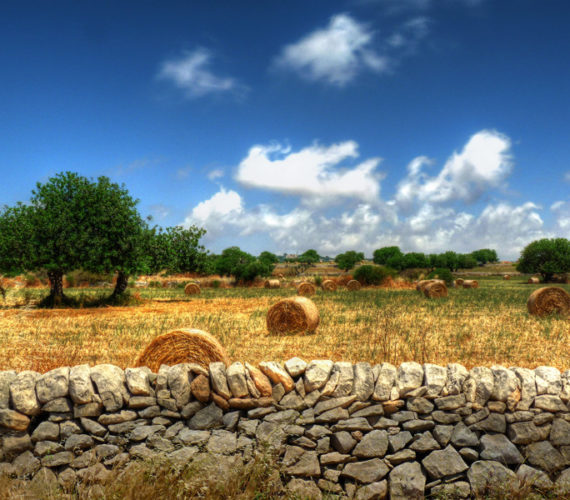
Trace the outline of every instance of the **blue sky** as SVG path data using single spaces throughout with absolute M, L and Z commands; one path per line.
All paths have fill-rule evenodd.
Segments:
M 243 2 L 33 2 L 25 1 L 0 4 L 0 141 L 1 205 L 27 200 L 36 182 L 68 169 L 90 177 L 105 175 L 125 185 L 140 202 L 140 211 L 162 226 L 195 224 L 208 229 L 203 243 L 214 253 L 234 244 L 248 251 L 301 252 L 311 247 L 328 256 L 355 248 L 369 255 L 379 246 L 398 245 L 405 251 L 468 251 L 484 247 L 496 248 L 503 260 L 516 258 L 524 244 L 541 237 L 570 237 L 570 4 L 563 0 L 334 0 Z

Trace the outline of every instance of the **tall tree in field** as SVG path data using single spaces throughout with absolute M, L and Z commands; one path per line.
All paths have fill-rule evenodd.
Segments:
M 358 252 L 351 250 L 336 256 L 335 261 L 340 269 L 347 271 L 353 268 L 356 264 L 364 259 L 364 255 L 362 252 Z
M 399 247 L 395 246 L 388 247 L 383 247 L 375 250 L 373 254 L 373 262 L 380 265 L 384 265 L 388 264 L 388 260 L 392 258 L 398 259 L 402 259 L 404 255 L 401 251 Z
M 65 273 L 77 269 L 84 269 L 96 272 L 118 272 L 118 279 L 113 295 L 120 295 L 126 288 L 128 275 L 140 269 L 144 262 L 142 240 L 146 225 L 136 210 L 137 201 L 132 199 L 124 187 L 110 182 L 108 178 L 101 177 L 95 182 L 75 173 L 65 172 L 56 175 L 45 183 L 38 183 L 27 205 L 21 204 L 4 208 L 0 214 L 0 271 L 13 273 L 43 269 L 47 271 L 50 284 L 50 292 L 45 305 L 56 305 L 66 301 L 63 292 L 63 277 Z
M 298 256 L 297 260 L 302 263 L 307 264 L 311 264 L 316 263 L 320 261 L 320 257 L 316 250 L 312 249 L 309 249 L 302 254 Z
M 534 241 L 525 247 L 521 253 L 521 256 L 517 265 L 517 270 L 524 273 L 539 273 L 543 276 L 543 281 L 547 282 L 552 280 L 554 274 L 562 274 L 570 272 L 570 240 L 563 238 L 555 238 L 553 239 L 542 239 Z

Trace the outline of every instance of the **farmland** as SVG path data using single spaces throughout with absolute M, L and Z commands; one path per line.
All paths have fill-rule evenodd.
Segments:
M 479 278 L 479 289 L 450 289 L 448 298 L 430 301 L 413 289 L 369 288 L 354 293 L 340 288 L 335 292 L 318 291 L 313 299 L 320 312 L 320 324 L 315 335 L 295 335 L 273 336 L 267 333 L 265 319 L 268 308 L 279 299 L 295 295 L 294 287 L 269 290 L 261 288 L 204 288 L 199 296 L 185 296 L 182 288 L 139 288 L 132 292 L 138 299 L 133 306 L 44 310 L 32 307 L 47 290 L 39 288 L 10 290 L 5 302 L 0 302 L 0 330 L 1 334 L 0 369 L 33 370 L 44 372 L 61 365 L 112 363 L 124 367 L 133 365 L 138 355 L 155 336 L 180 327 L 191 327 L 206 330 L 222 341 L 231 359 L 256 363 L 262 360 L 285 360 L 293 356 L 314 359 L 401 363 L 410 360 L 443 364 L 457 361 L 469 368 L 478 365 L 494 365 L 534 367 L 541 365 L 552 365 L 562 369 L 570 367 L 570 325 L 567 318 L 551 317 L 541 319 L 530 316 L 526 308 L 527 297 L 540 285 L 527 285 L 523 275 L 504 282 L 499 276 Z M 108 289 L 66 289 L 68 295 L 83 299 L 109 293 Z M 556 285 L 569 291 L 570 285 Z

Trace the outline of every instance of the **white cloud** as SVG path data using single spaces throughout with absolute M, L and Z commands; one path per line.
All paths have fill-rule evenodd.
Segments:
M 378 199 L 380 191 L 380 175 L 374 172 L 380 161 L 379 157 L 368 159 L 352 168 L 342 167 L 342 162 L 358 157 L 358 145 L 353 141 L 346 141 L 328 146 L 323 146 L 316 144 L 294 152 L 290 148 L 277 144 L 267 146 L 257 145 L 250 149 L 247 156 L 240 162 L 236 175 L 236 180 L 246 186 L 269 190 L 287 194 L 301 196 L 305 204 L 334 204 L 350 198 L 372 203 Z
M 376 53 L 371 46 L 374 36 L 365 23 L 360 23 L 346 14 L 338 14 L 331 18 L 329 24 L 326 28 L 316 30 L 295 43 L 284 47 L 276 62 L 279 67 L 293 70 L 299 73 L 304 78 L 315 81 L 322 81 L 342 87 L 355 78 L 358 73 L 365 69 L 380 73 L 387 70 L 388 62 L 386 58 Z
M 570 182 L 570 171 L 569 171 L 565 173 L 564 178 L 566 182 Z
M 427 157 L 418 157 L 409 164 L 407 177 L 400 183 L 395 198 L 396 202 L 404 209 L 409 209 L 414 202 L 444 203 L 459 200 L 467 203 L 471 203 L 479 199 L 484 192 L 490 188 L 499 187 L 511 171 L 512 166 L 511 143 L 508 137 L 495 131 L 483 130 L 473 135 L 460 153 L 455 152 L 447 161 L 438 175 L 434 177 L 430 177 L 423 171 L 423 167 L 432 163 Z
M 201 97 L 207 94 L 216 93 L 221 93 L 236 90 L 239 86 L 237 82 L 234 78 L 226 77 L 220 77 L 213 74 L 209 68 L 212 57 L 210 50 L 202 48 L 198 48 L 189 52 L 185 52 L 183 56 L 175 59 L 171 59 L 163 62 L 158 74 L 158 78 L 170 81 L 179 88 L 185 91 L 186 95 L 191 98 Z
M 170 216 L 170 209 L 166 206 L 162 204 L 156 204 L 149 207 L 152 214 L 155 219 L 160 220 L 165 219 L 169 214 Z
M 200 203 L 193 209 L 190 217 L 193 221 L 200 222 L 204 222 L 211 219 L 222 218 L 231 215 L 239 214 L 243 212 L 243 208 L 241 196 L 236 192 L 232 190 L 227 191 L 222 187 L 219 192 L 212 196 L 211 198 Z
M 212 181 L 213 181 L 224 176 L 224 171 L 221 169 L 214 169 L 208 173 L 208 179 Z
M 551 212 L 555 215 L 556 219 L 557 232 L 557 236 L 560 237 L 570 238 L 570 201 L 558 201 L 553 204 L 550 208 Z

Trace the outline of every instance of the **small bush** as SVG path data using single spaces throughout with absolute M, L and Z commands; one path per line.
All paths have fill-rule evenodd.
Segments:
M 393 276 L 397 273 L 394 270 L 383 266 L 369 265 L 364 265 L 359 267 L 354 271 L 353 276 L 354 279 L 359 281 L 363 285 L 377 285 L 381 284 L 384 279 L 390 276 Z
M 413 281 L 419 280 L 424 278 L 426 271 L 425 269 L 421 268 L 410 268 L 404 270 L 399 273 L 400 277 Z
M 431 272 L 427 277 L 429 279 L 440 279 L 445 281 L 446 285 L 450 286 L 453 282 L 453 277 L 451 273 L 448 269 L 444 268 L 438 268 Z
M 213 280 L 211 285 L 212 287 L 212 288 L 216 289 L 220 288 L 221 284 L 222 284 L 221 280 Z
M 318 275 L 316 275 L 314 279 L 314 282 L 317 287 L 320 287 L 322 284 L 323 280 L 322 276 Z

